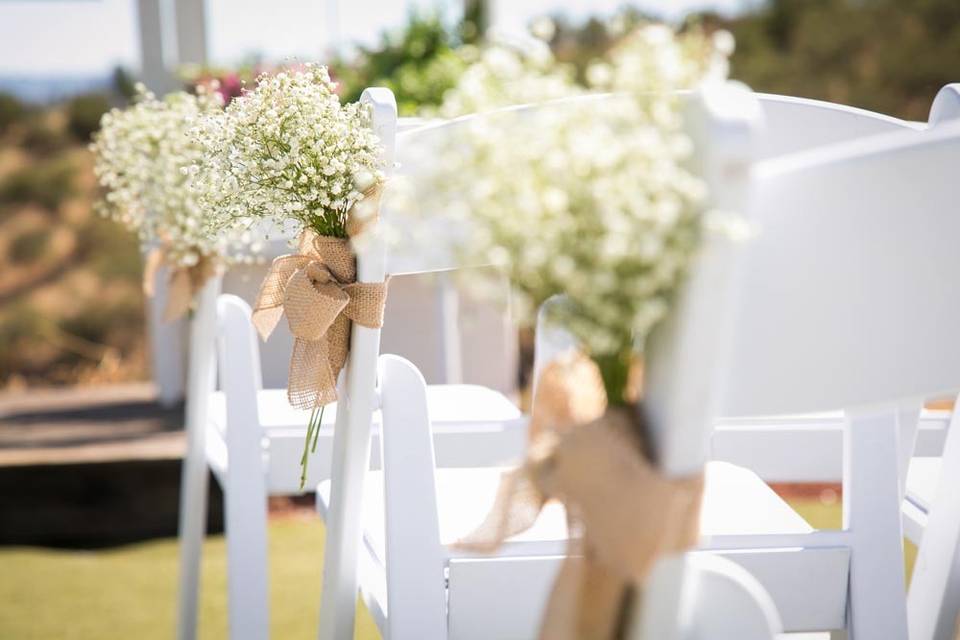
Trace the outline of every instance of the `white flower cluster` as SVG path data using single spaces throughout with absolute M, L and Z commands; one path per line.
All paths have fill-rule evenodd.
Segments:
M 573 83 L 573 70 L 556 63 L 545 43 L 531 39 L 511 45 L 501 44 L 487 47 L 479 51 L 476 61 L 463 72 L 455 88 L 446 93 L 443 102 L 436 111 L 436 115 L 445 118 L 450 118 L 497 109 L 505 106 L 525 104 L 569 96 L 576 89 Z
M 307 65 L 301 69 L 261 77 L 256 88 L 233 100 L 222 113 L 205 115 L 191 131 L 191 137 L 205 152 L 189 168 L 191 187 L 206 211 L 207 220 L 215 229 L 250 224 L 261 218 L 280 225 L 292 222 L 298 231 L 307 227 L 321 235 L 345 237 L 347 214 L 383 177 L 378 164 L 380 142 L 370 128 L 369 108 L 359 103 L 341 105 L 325 66 Z
M 222 105 L 216 94 L 201 92 L 197 96 L 182 92 L 170 94 L 160 101 L 140 85 L 135 103 L 125 110 L 114 109 L 103 116 L 100 129 L 91 145 L 95 158 L 94 172 L 106 192 L 100 207 L 102 212 L 137 233 L 144 244 L 155 244 L 165 249 L 168 261 L 180 266 L 193 266 L 203 257 L 216 256 L 220 259 L 247 261 L 258 248 L 250 244 L 249 236 L 240 232 L 215 234 L 210 232 L 194 194 L 186 187 L 187 180 L 182 170 L 200 159 L 204 150 L 187 136 L 187 130 L 201 115 L 221 113 Z
M 726 53 L 698 30 L 679 35 L 664 27 L 646 25 L 616 48 L 589 73 L 597 89 L 620 94 L 609 98 L 585 95 L 573 100 L 554 101 L 527 109 L 512 109 L 465 121 L 454 141 L 433 154 L 444 159 L 432 165 L 428 193 L 416 205 L 427 211 L 443 211 L 470 229 L 458 247 L 466 264 L 501 264 L 507 271 L 512 287 L 511 302 L 522 318 L 531 322 L 539 305 L 554 294 L 566 294 L 568 304 L 560 310 L 562 320 L 585 344 L 595 357 L 621 354 L 639 344 L 668 309 L 669 302 L 697 248 L 703 227 L 704 183 L 684 167 L 692 152 L 692 143 L 684 131 L 678 90 L 692 87 L 705 79 L 725 76 Z M 448 97 L 447 108 L 457 113 L 469 105 L 480 110 L 524 100 L 528 102 L 583 94 L 563 70 L 554 71 L 548 61 L 528 59 L 514 51 L 488 51 Z M 489 270 L 463 271 L 484 291 L 496 290 Z

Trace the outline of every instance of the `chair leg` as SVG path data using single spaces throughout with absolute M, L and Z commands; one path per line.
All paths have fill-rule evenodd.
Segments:
M 266 640 L 269 636 L 269 601 L 267 545 L 267 498 L 261 458 L 262 451 L 258 435 L 252 439 L 250 450 L 256 445 L 256 451 L 247 450 L 247 456 L 237 456 L 237 447 L 230 448 L 225 493 L 225 515 L 228 591 L 228 617 L 230 638 Z M 259 430 L 248 429 L 255 433 Z
M 192 640 L 196 637 L 202 546 L 206 531 L 208 480 L 206 464 L 202 449 L 195 446 L 192 442 L 188 442 L 188 448 L 183 463 L 181 482 L 179 524 L 180 558 L 177 634 L 178 640 Z
M 960 503 L 957 499 L 957 489 L 960 485 L 960 419 L 955 412 L 948 432 L 943 454 L 942 470 L 934 503 L 929 511 L 927 527 L 922 539 L 911 582 L 908 598 L 909 629 L 911 640 L 953 640 L 960 608 Z
M 852 640 L 902 640 L 907 637 L 907 630 L 899 488 L 898 463 L 897 412 L 876 412 L 848 415 L 844 435 L 844 528 L 850 532 L 852 543 L 847 624 L 848 637 Z
M 179 513 L 180 565 L 177 634 L 178 640 L 192 640 L 196 637 L 202 545 L 204 539 L 207 514 L 208 473 L 206 463 L 206 435 L 209 396 L 215 385 L 215 342 L 217 300 L 221 285 L 219 278 L 211 278 L 201 290 L 197 307 L 190 324 L 191 355 L 188 372 L 188 393 L 185 410 L 185 427 L 187 438 L 187 446 L 182 465 Z

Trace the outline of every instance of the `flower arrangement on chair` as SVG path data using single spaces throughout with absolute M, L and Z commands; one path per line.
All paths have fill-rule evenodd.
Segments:
M 170 286 L 164 317 L 169 321 L 184 315 L 191 307 L 196 293 L 221 265 L 232 262 L 252 262 L 260 246 L 245 230 L 238 227 L 215 229 L 209 224 L 194 194 L 189 188 L 185 169 L 200 158 L 204 150 L 187 136 L 187 131 L 201 115 L 222 112 L 222 103 L 216 94 L 203 90 L 195 94 L 177 91 L 160 100 L 140 85 L 133 105 L 126 109 L 114 109 L 103 116 L 100 129 L 90 146 L 95 158 L 95 173 L 105 193 L 100 206 L 101 213 L 117 221 L 138 235 L 145 246 L 151 247 L 144 274 L 144 290 L 153 295 L 157 269 L 164 264 L 170 269 Z
M 685 131 L 681 90 L 727 78 L 728 33 L 713 37 L 695 29 L 679 34 L 663 26 L 643 26 L 588 69 L 588 90 L 573 84 L 571 73 L 551 60 L 547 49 L 524 52 L 502 48 L 488 50 L 466 73 L 440 109 L 452 115 L 471 109 L 487 110 L 539 96 L 537 109 L 509 108 L 466 123 L 455 143 L 433 152 L 444 159 L 431 165 L 428 194 L 410 206 L 430 212 L 443 211 L 470 231 L 458 235 L 457 248 L 466 264 L 500 264 L 511 285 L 511 307 L 520 318 L 532 324 L 539 308 L 550 298 L 561 296 L 546 308 L 551 320 L 569 330 L 578 340 L 582 351 L 550 363 L 540 376 L 535 392 L 527 458 L 522 467 L 504 477 L 495 506 L 481 527 L 458 544 L 475 551 L 489 550 L 532 525 L 546 500 L 560 499 L 577 532 L 546 609 L 541 638 L 616 638 L 628 593 L 662 553 L 687 549 L 695 543 L 703 477 L 665 478 L 652 463 L 642 418 L 637 361 L 651 329 L 665 316 L 706 232 L 736 233 L 738 219 L 704 211 L 705 184 L 688 167 L 694 148 Z M 489 269 L 462 271 L 480 291 L 496 291 Z M 615 93 L 614 99 L 595 100 L 589 92 Z M 662 514 L 654 524 L 649 513 Z
M 204 212 L 206 222 L 215 229 L 227 229 L 261 220 L 293 230 L 299 237 L 297 253 L 276 258 L 259 292 L 252 319 L 262 337 L 267 338 L 284 314 L 295 338 L 289 374 L 288 399 L 294 407 L 311 411 L 301 464 L 303 484 L 310 447 L 315 447 L 324 406 L 336 400 L 336 380 L 347 359 L 351 321 L 372 327 L 382 326 L 386 283 L 358 283 L 351 239 L 376 219 L 383 176 L 379 162 L 380 144 L 370 127 L 369 109 L 362 103 L 341 104 L 325 66 L 309 65 L 259 78 L 256 88 L 233 100 L 222 112 L 207 112 L 191 131 L 191 138 L 201 151 L 189 169 L 192 191 Z

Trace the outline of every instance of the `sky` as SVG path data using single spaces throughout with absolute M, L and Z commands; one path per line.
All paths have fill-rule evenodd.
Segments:
M 342 44 L 375 42 L 381 32 L 401 26 L 408 11 L 414 8 L 440 8 L 446 15 L 455 16 L 461 7 L 459 0 L 207 0 L 209 59 L 214 64 L 232 65 L 257 52 L 269 60 L 292 58 L 304 60 L 319 60 L 336 32 Z M 139 40 L 137 22 L 137 0 L 0 0 L 0 75 L 33 76 L 100 75 L 120 64 L 133 70 L 139 67 Z M 574 18 L 595 14 L 608 14 L 625 4 L 624 0 L 492 0 L 497 24 L 517 28 L 540 16 L 560 12 Z M 628 4 L 674 19 L 694 9 L 712 8 L 727 12 L 735 11 L 751 0 L 632 0 Z M 337 29 L 331 29 L 331 16 L 337 16 Z

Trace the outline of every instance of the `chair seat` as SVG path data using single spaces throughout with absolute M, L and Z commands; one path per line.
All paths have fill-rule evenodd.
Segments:
M 427 393 L 432 420 L 438 427 L 442 425 L 502 422 L 516 419 L 521 416 L 520 410 L 502 393 L 480 385 L 462 385 L 429 385 Z M 266 429 L 292 429 L 304 432 L 311 412 L 292 407 L 288 402 L 286 389 L 262 389 L 258 392 L 259 418 L 260 424 Z M 226 422 L 226 404 L 223 392 L 217 392 L 211 395 L 209 412 L 211 421 L 222 429 Z M 322 425 L 332 427 L 336 420 L 337 404 L 333 403 L 324 409 Z M 378 410 L 374 415 L 374 424 L 379 426 L 380 414 Z
M 527 419 L 505 395 L 489 388 L 476 385 L 430 385 L 426 391 L 433 427 L 437 465 L 448 467 L 504 464 L 521 456 L 525 445 Z M 266 389 L 259 391 L 260 423 L 268 440 L 267 487 L 270 495 L 296 495 L 304 492 L 300 487 L 300 461 L 310 412 L 290 407 L 285 389 Z M 313 487 L 330 476 L 333 434 L 336 417 L 336 403 L 326 406 L 315 452 L 311 454 L 305 487 Z M 226 468 L 226 448 L 223 438 L 226 422 L 226 406 L 224 395 L 220 392 L 211 395 L 209 410 L 210 421 L 207 451 L 208 462 L 219 478 Z M 371 463 L 375 468 L 379 467 L 379 429 L 381 414 L 377 410 L 373 415 L 373 435 Z
M 809 533 L 813 528 L 758 477 L 749 470 L 725 462 L 710 462 L 707 467 L 705 495 L 701 515 L 701 534 L 706 542 L 712 536 L 776 533 Z M 436 479 L 441 543 L 449 545 L 469 533 L 481 522 L 492 506 L 503 468 L 468 468 L 464 469 L 436 469 Z M 531 529 L 507 541 L 497 552 L 497 556 L 540 555 L 563 555 L 567 533 L 565 513 L 561 503 L 550 502 Z M 365 486 L 363 509 L 365 545 L 382 566 L 385 557 L 383 476 L 381 472 L 372 471 Z M 325 480 L 317 489 L 318 509 L 324 518 L 328 507 L 330 483 Z M 450 557 L 463 556 L 460 552 L 449 550 Z

